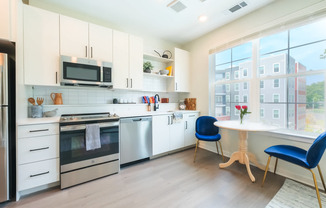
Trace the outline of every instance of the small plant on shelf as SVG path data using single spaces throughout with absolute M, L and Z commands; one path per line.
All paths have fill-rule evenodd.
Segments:
M 151 62 L 147 61 L 148 62 L 144 62 L 143 65 L 143 71 L 147 73 L 151 73 L 151 70 L 153 70 L 153 64 L 152 66 Z

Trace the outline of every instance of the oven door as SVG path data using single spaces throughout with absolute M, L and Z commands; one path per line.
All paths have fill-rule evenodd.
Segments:
M 108 122 L 106 123 L 99 123 L 100 127 L 100 134 L 101 148 L 96 149 L 87 151 L 85 143 L 85 134 L 86 124 L 69 125 L 61 126 L 60 129 L 60 164 L 61 166 L 69 164 L 76 163 L 89 160 L 95 163 L 93 159 L 98 158 L 104 158 L 111 155 L 116 155 L 118 156 L 111 159 L 118 159 L 119 147 L 119 129 L 118 122 Z

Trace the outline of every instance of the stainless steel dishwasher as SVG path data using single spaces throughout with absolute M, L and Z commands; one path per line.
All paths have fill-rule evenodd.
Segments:
M 151 157 L 152 155 L 152 117 L 134 117 L 132 118 L 128 118 L 120 119 L 120 142 L 121 146 L 120 157 L 120 164 L 124 164 Z

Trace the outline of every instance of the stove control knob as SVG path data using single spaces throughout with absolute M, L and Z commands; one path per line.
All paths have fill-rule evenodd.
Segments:
M 113 117 L 117 117 L 119 116 L 115 113 L 114 112 Z

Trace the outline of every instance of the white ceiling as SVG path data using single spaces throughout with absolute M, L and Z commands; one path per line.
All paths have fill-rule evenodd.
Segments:
M 233 13 L 227 10 L 243 1 L 239 0 L 178 0 L 188 7 L 178 13 L 166 6 L 174 0 L 31 0 L 35 2 L 40 1 L 44 4 L 76 12 L 108 23 L 111 25 L 116 25 L 120 29 L 127 32 L 139 34 L 144 34 L 181 44 L 191 41 L 215 29 L 247 14 L 274 1 L 275 0 L 244 0 L 248 5 Z M 208 18 L 206 22 L 199 22 L 198 17 L 205 14 Z

